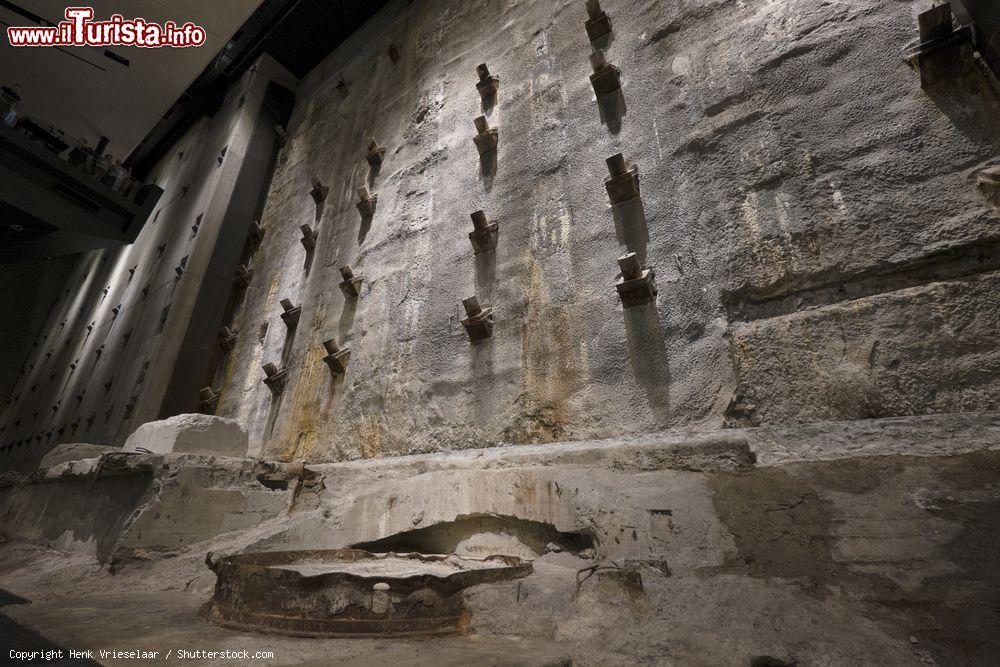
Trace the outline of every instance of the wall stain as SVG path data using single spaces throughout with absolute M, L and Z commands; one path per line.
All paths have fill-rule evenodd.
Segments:
M 382 427 L 381 422 L 376 416 L 363 416 L 358 422 L 358 430 L 359 434 L 361 451 L 364 457 L 369 459 L 378 458 L 382 452 Z
M 504 438 L 516 443 L 538 443 L 555 441 L 565 436 L 573 417 L 568 399 L 574 394 L 579 384 L 577 347 L 574 343 L 575 320 L 569 315 L 569 306 L 553 305 L 543 279 L 543 272 L 539 263 L 527 253 L 524 260 L 530 270 L 524 298 L 527 307 L 521 327 L 523 380 L 521 391 L 516 400 L 517 417 L 504 431 Z
M 311 319 L 312 333 L 297 380 L 289 385 L 294 387 L 291 399 L 292 413 L 281 425 L 281 434 L 273 440 L 279 443 L 278 455 L 280 460 L 286 461 L 310 459 L 317 449 L 319 442 L 319 432 L 322 424 L 321 409 L 321 399 L 325 385 L 329 380 L 326 364 L 322 361 L 325 351 L 318 341 L 318 331 L 324 319 L 324 308 L 318 308 Z

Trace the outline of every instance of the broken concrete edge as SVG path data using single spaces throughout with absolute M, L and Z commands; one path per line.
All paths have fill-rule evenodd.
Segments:
M 789 426 L 775 426 L 743 429 L 760 466 L 776 466 L 790 463 L 827 461 L 876 456 L 903 456 L 934 457 L 1000 449 L 1000 412 L 972 412 L 900 417 L 838 422 L 823 422 Z
M 1000 412 L 944 414 L 706 431 L 680 429 L 599 440 L 523 445 L 506 445 L 483 448 L 327 463 L 310 463 L 309 468 L 330 477 L 363 470 L 392 469 L 412 469 L 417 473 L 453 469 L 497 468 L 519 465 L 607 465 L 626 470 L 678 469 L 699 472 L 731 472 L 798 462 L 827 461 L 849 458 L 898 455 L 931 457 L 1000 449 Z
M 66 443 L 58 445 L 43 456 L 39 464 L 38 468 L 49 468 L 64 462 L 76 461 L 98 457 L 106 453 L 117 451 L 114 446 L 84 443 Z
M 63 481 L 75 478 L 97 478 L 139 474 L 152 472 L 158 477 L 167 477 L 181 468 L 196 466 L 209 467 L 221 473 L 228 472 L 232 474 L 220 476 L 220 483 L 258 482 L 266 486 L 273 480 L 302 479 L 306 484 L 319 479 L 316 472 L 300 463 L 269 462 L 252 458 L 183 453 L 169 454 L 159 454 L 123 451 L 114 447 L 109 452 L 97 457 L 64 462 L 27 472 L 10 471 L 0 474 L 0 488 L 28 483 L 41 483 L 49 481 Z
M 697 433 L 685 432 L 666 432 L 600 440 L 549 443 L 536 445 L 499 445 L 486 448 L 477 448 L 325 463 L 308 463 L 309 468 L 329 478 L 379 470 L 395 470 L 417 474 L 441 470 L 504 468 L 518 466 L 580 465 L 612 467 L 623 470 L 644 470 L 673 469 L 703 472 L 748 470 L 754 466 L 754 456 L 745 437 L 737 432 L 720 431 Z
M 28 472 L 10 471 L 0 475 L 0 488 L 26 484 L 51 482 L 76 478 L 92 478 L 139 474 L 154 471 L 162 465 L 164 457 L 160 455 L 132 454 L 117 449 L 97 457 L 65 462 Z
M 988 557 L 997 538 L 992 530 L 976 531 L 996 517 L 994 481 L 998 454 L 980 453 L 942 459 L 901 457 L 756 470 L 740 475 L 704 475 L 675 472 L 628 474 L 596 469 L 482 471 L 468 479 L 444 471 L 433 484 L 415 477 L 402 489 L 391 479 L 382 480 L 383 493 L 369 505 L 376 513 L 362 518 L 344 501 L 325 524 L 304 525 L 298 540 L 275 545 L 274 551 L 340 547 L 313 543 L 327 538 L 354 544 L 361 535 L 342 531 L 337 520 L 351 516 L 370 532 L 378 527 L 381 511 L 404 520 L 427 499 L 436 499 L 441 510 L 498 502 L 521 507 L 526 520 L 549 521 L 548 517 L 581 518 L 617 550 L 598 561 L 551 551 L 533 561 L 535 573 L 525 579 L 469 588 L 465 594 L 471 617 L 469 637 L 444 646 L 444 653 L 417 657 L 433 665 L 457 655 L 467 663 L 496 664 L 498 655 L 524 665 L 525 643 L 539 636 L 563 646 L 574 643 L 573 661 L 589 664 L 642 664 L 662 658 L 664 648 L 655 638 L 684 632 L 702 642 L 676 658 L 678 664 L 781 664 L 759 661 L 756 656 L 778 655 L 785 664 L 869 664 L 917 664 L 925 653 L 915 654 L 913 646 L 934 646 L 943 629 L 962 646 L 950 654 L 933 653 L 936 664 L 970 664 L 964 646 L 991 646 L 989 584 L 996 562 Z M 101 576 L 86 560 L 10 546 L 2 556 L 6 574 L 3 587 L 33 604 L 8 607 L 12 620 L 41 632 L 58 645 L 94 648 L 120 640 L 123 627 L 134 628 L 132 643 L 200 645 L 240 640 L 196 619 L 195 609 L 213 596 L 217 580 L 204 562 L 206 548 L 260 552 L 240 534 L 199 543 L 177 557 L 130 568 L 114 577 Z M 317 643 L 307 659 L 326 664 L 332 654 L 357 663 L 374 653 L 386 664 L 383 645 L 350 643 Z M 258 636 L 292 664 L 303 662 L 304 641 Z M 520 637 L 501 654 L 469 658 L 468 648 L 492 637 Z M 617 645 L 615 655 L 597 654 L 592 646 L 628 635 L 634 648 Z M 708 626 L 740 629 L 733 642 L 704 635 Z M 563 496 L 522 492 L 560 482 Z M 629 606 L 640 580 L 645 599 L 641 608 Z M 496 492 L 528 483 L 516 497 Z M 406 644 L 411 653 L 436 642 Z M 357 487 L 368 488 L 381 480 L 360 479 Z M 761 624 L 762 613 L 782 613 Z M 640 574 L 632 583 L 613 580 Z M 571 664 L 546 660 L 532 665 Z M 413 663 L 412 654 L 394 662 Z
M 313 525 L 322 520 L 325 510 L 320 507 L 319 496 L 325 489 L 322 478 L 298 486 L 274 487 L 252 477 L 235 480 L 215 480 L 212 469 L 204 465 L 200 470 L 214 479 L 211 487 L 192 487 L 193 479 L 180 479 L 176 472 L 169 476 L 158 477 L 115 536 L 108 557 L 98 560 L 107 565 L 112 574 L 132 564 L 182 556 L 192 557 L 209 565 L 216 560 L 246 552 L 262 539 L 260 535 L 276 535 L 305 523 Z M 273 506 L 255 519 L 238 520 L 254 513 L 248 507 L 258 503 L 265 496 L 274 499 Z M 188 514 L 190 506 L 185 499 L 193 495 L 199 496 L 206 505 L 205 512 Z M 221 525 L 205 528 L 205 514 L 227 515 Z M 185 521 L 170 525 L 170 515 L 184 515 Z M 225 499 L 237 496 L 235 507 L 225 508 Z M 164 533 L 172 529 L 183 539 L 172 540 Z M 200 536 L 193 526 L 201 527 Z
M 248 452 L 248 435 L 245 427 L 237 420 L 197 413 L 175 415 L 171 418 L 146 423 L 139 426 L 126 440 L 122 450 L 130 452 L 146 452 L 155 454 L 184 453 L 233 457 L 246 457 Z
M 0 475 L 0 486 L 89 475 L 112 475 L 154 470 L 162 466 L 165 471 L 188 465 L 218 465 L 222 468 L 253 462 L 243 481 L 285 483 L 296 478 L 309 485 L 325 475 L 336 476 L 364 470 L 387 469 L 412 470 L 417 473 L 451 469 L 499 468 L 520 465 L 583 465 L 608 466 L 624 470 L 676 469 L 697 472 L 733 472 L 792 463 L 887 455 L 942 456 L 1000 448 L 1000 412 L 945 414 L 706 431 L 679 429 L 600 440 L 549 443 L 536 445 L 510 445 L 337 462 L 293 463 L 246 458 L 193 454 L 147 454 L 113 450 L 97 458 L 69 461 L 28 473 L 11 472 Z
M 44 544 L 48 548 L 91 551 L 115 573 L 130 563 L 178 555 L 191 545 L 227 553 L 245 534 L 256 550 L 286 548 L 296 535 L 315 541 L 317 525 L 327 527 L 326 514 L 343 496 L 343 490 L 370 483 L 372 474 L 394 488 L 400 482 L 433 473 L 478 472 L 477 497 L 488 480 L 505 488 L 504 472 L 519 468 L 583 469 L 640 472 L 667 470 L 739 476 L 760 468 L 796 463 L 893 456 L 910 458 L 944 456 L 1000 449 L 1000 412 L 941 415 L 703 432 L 677 430 L 610 440 L 521 446 L 325 464 L 265 462 L 254 459 L 181 454 L 156 455 L 118 451 L 92 459 L 64 463 L 31 473 L 4 476 L 0 484 L 0 498 L 23 510 L 8 514 L 2 529 L 13 539 Z M 67 534 L 63 528 L 76 520 L 85 521 L 94 509 L 84 498 L 96 496 L 105 498 L 101 522 Z M 450 514 L 488 513 L 521 517 L 518 513 L 492 506 L 461 508 L 450 505 L 434 521 L 454 520 Z M 380 513 L 381 502 L 364 498 L 348 512 L 361 518 Z M 581 530 L 581 526 L 557 516 L 544 519 L 563 531 Z M 37 512 L 37 502 L 62 493 L 64 504 Z M 384 525 L 395 532 L 418 525 L 409 514 L 397 512 L 401 526 Z M 384 497 L 384 488 L 372 497 Z
M 324 488 L 323 478 L 301 464 L 260 462 L 254 459 L 184 454 L 159 455 L 116 451 L 96 458 L 64 463 L 29 473 L 11 473 L 0 477 L 0 533 L 13 540 L 39 544 L 53 550 L 90 552 L 113 573 L 130 563 L 178 555 L 189 542 L 203 542 L 224 534 L 244 531 L 278 517 L 286 523 L 291 513 L 305 513 L 317 507 L 319 494 Z M 90 500 L 99 499 L 99 512 Z

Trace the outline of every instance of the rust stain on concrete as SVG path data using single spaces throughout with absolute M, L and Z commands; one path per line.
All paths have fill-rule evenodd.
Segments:
M 571 409 L 568 400 L 575 392 L 579 383 L 578 361 L 572 333 L 575 323 L 566 306 L 552 304 L 541 268 L 536 260 L 527 252 L 524 261 L 530 270 L 525 292 L 526 312 L 521 326 L 523 383 L 521 392 L 516 400 L 519 413 L 513 424 L 505 429 L 504 436 L 515 443 L 538 443 L 555 441 L 563 437 L 572 418 Z
M 383 443 L 382 442 L 382 426 L 380 421 L 377 417 L 371 416 L 364 416 L 359 421 L 358 427 L 361 451 L 365 458 L 377 458 L 381 455 Z
M 309 460 L 317 450 L 321 425 L 321 396 L 328 381 L 326 366 L 322 361 L 325 351 L 317 340 L 311 340 L 290 400 L 291 414 L 283 420 L 280 437 L 274 439 L 281 444 L 279 458 L 284 461 L 299 460 Z M 317 338 L 315 330 L 311 338 Z

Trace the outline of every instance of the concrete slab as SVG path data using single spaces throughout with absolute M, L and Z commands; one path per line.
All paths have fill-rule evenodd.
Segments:
M 250 523 L 235 531 L 175 546 L 167 558 L 149 552 L 110 573 L 89 556 L 32 550 L 14 543 L 0 545 L 0 587 L 32 602 L 3 609 L 14 620 L 64 647 L 84 649 L 159 650 L 164 654 L 201 647 L 272 651 L 267 664 L 354 664 L 602 665 L 607 664 L 995 664 L 1000 655 L 995 629 L 1000 601 L 996 562 L 999 452 L 982 451 L 944 456 L 881 455 L 726 469 L 647 468 L 621 464 L 630 447 L 618 446 L 609 457 L 555 457 L 550 449 L 528 462 L 521 447 L 483 466 L 466 453 L 402 465 L 343 466 L 352 473 L 338 478 L 327 466 L 327 487 L 317 508 Z M 216 577 L 204 562 L 221 554 L 309 547 L 336 548 L 343 543 L 417 528 L 454 527 L 456 516 L 470 511 L 493 517 L 488 530 L 524 531 L 528 519 L 593 535 L 594 548 L 550 550 L 535 557 L 532 575 L 515 581 L 475 586 L 466 591 L 471 620 L 465 635 L 428 641 L 306 640 L 225 630 L 197 620 L 197 610 L 212 594 Z M 205 466 L 197 474 L 220 485 L 227 468 Z M 173 514 L 180 505 L 149 507 L 145 514 Z M 884 429 L 885 452 L 898 444 Z
M 182 414 L 165 420 L 150 422 L 141 426 L 126 440 L 123 450 L 127 452 L 144 452 L 158 454 L 181 453 L 235 457 L 246 457 L 248 448 L 248 437 L 245 428 L 236 420 L 201 414 Z
M 68 462 L 96 458 L 107 452 L 115 451 L 119 448 L 109 446 L 85 443 L 67 443 L 58 445 L 42 457 L 39 468 L 46 468 Z

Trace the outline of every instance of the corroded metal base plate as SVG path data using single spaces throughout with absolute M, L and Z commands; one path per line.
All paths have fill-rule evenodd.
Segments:
M 355 549 L 327 551 L 271 552 L 239 555 L 208 562 L 218 576 L 214 597 L 201 608 L 200 614 L 213 623 L 235 629 L 308 637 L 425 636 L 459 633 L 468 625 L 462 590 L 470 586 L 525 576 L 533 571 L 531 564 L 509 556 L 494 556 L 484 559 L 418 554 L 375 554 Z
M 330 637 L 359 638 L 384 636 L 403 637 L 423 637 L 460 634 L 468 624 L 468 616 L 464 613 L 457 616 L 443 616 L 420 619 L 326 619 L 295 617 L 282 614 L 267 614 L 260 612 L 245 612 L 222 606 L 210 601 L 201 606 L 199 614 L 216 625 L 236 630 L 310 638 L 326 638 Z

